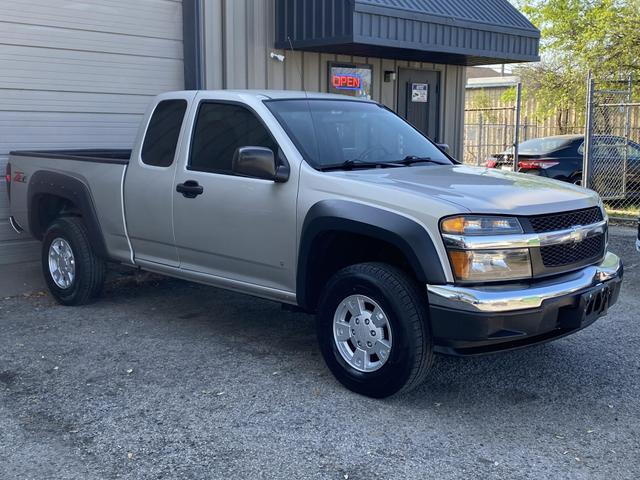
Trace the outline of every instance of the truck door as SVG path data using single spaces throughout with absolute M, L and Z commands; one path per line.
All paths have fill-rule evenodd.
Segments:
M 296 222 L 297 172 L 292 172 L 292 178 L 286 183 L 237 176 L 232 173 L 232 160 L 237 148 L 251 146 L 271 148 L 277 157 L 282 155 L 275 139 L 257 115 L 245 105 L 231 102 L 203 100 L 198 107 L 186 167 L 178 167 L 174 188 L 174 228 L 181 269 L 286 291 L 293 291 L 292 279 L 296 254 Z
M 154 110 L 146 130 L 142 147 L 133 152 L 125 180 L 124 201 L 128 232 L 136 260 L 142 260 L 159 264 L 177 267 L 179 263 L 178 254 L 174 244 L 172 219 L 173 185 L 176 168 L 176 153 L 184 118 L 188 105 L 187 98 L 176 98 L 174 94 L 171 99 L 159 101 Z

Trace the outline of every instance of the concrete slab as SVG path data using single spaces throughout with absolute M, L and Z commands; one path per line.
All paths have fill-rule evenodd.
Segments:
M 0 298 L 10 297 L 47 289 L 41 272 L 41 265 L 39 261 L 35 262 L 30 262 L 5 265 L 0 265 Z

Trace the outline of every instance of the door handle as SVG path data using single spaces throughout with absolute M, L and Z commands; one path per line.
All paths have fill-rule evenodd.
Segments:
M 185 198 L 189 198 L 191 199 L 195 198 L 199 195 L 203 194 L 204 188 L 199 185 L 197 181 L 189 180 L 185 182 L 177 185 L 176 190 L 177 192 L 182 194 Z

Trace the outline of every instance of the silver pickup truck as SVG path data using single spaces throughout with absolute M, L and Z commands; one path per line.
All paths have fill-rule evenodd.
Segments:
M 346 387 L 365 395 L 381 398 L 418 385 L 430 370 L 434 353 L 473 355 L 508 350 L 552 340 L 580 330 L 602 316 L 618 297 L 623 270 L 618 256 L 608 252 L 608 219 L 599 197 L 591 190 L 532 176 L 461 165 L 392 111 L 374 102 L 324 94 L 260 91 L 187 91 L 160 95 L 149 108 L 133 151 L 13 151 L 7 171 L 13 227 L 42 241 L 42 269 L 51 293 L 62 305 L 84 305 L 99 294 L 109 261 L 273 300 L 317 315 L 317 333 L 321 351 L 331 371 Z

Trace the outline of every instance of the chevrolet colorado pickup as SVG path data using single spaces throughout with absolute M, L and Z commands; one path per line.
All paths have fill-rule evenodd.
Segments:
M 329 370 L 349 389 L 373 397 L 385 397 L 420 384 L 431 367 L 434 352 L 466 356 L 508 350 L 560 338 L 590 325 L 617 300 L 623 272 L 619 257 L 608 251 L 608 219 L 599 197 L 592 191 L 545 178 L 460 165 L 421 133 L 385 107 L 374 102 L 324 94 L 260 91 L 191 91 L 162 94 L 150 105 L 133 150 L 13 151 L 7 171 L 13 227 L 42 241 L 42 268 L 51 293 L 62 305 L 83 305 L 99 294 L 109 261 L 260 297 L 316 314 L 317 337 Z

